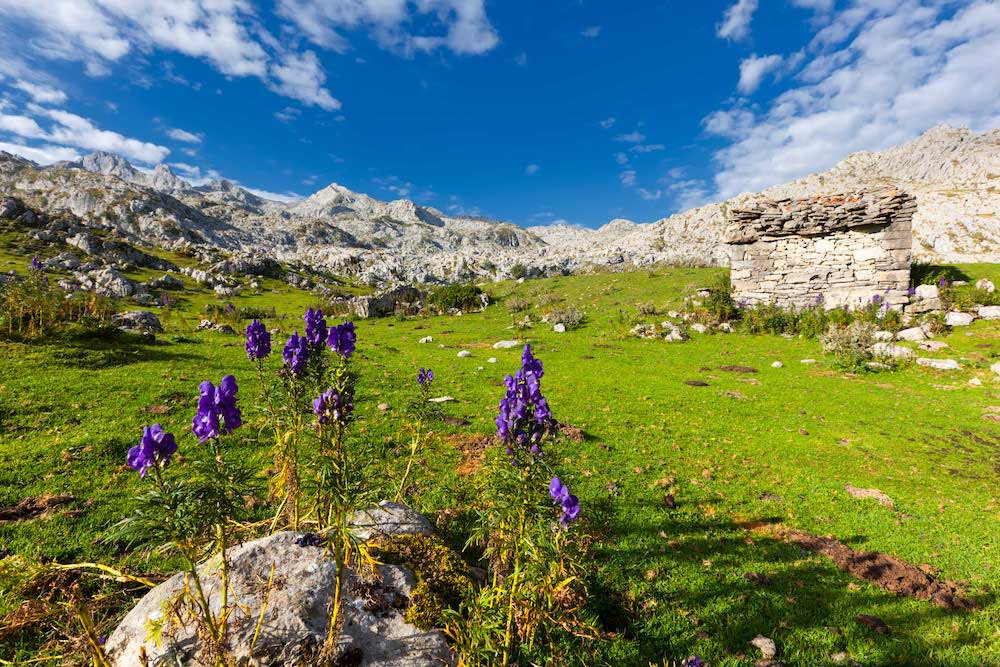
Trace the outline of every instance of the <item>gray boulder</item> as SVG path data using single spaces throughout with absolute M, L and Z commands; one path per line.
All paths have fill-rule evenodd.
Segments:
M 915 356 L 914 351 L 907 347 L 896 345 L 890 343 L 880 342 L 872 346 L 871 351 L 877 356 L 883 357 L 906 358 L 911 358 Z
M 980 306 L 977 311 L 979 317 L 985 320 L 995 320 L 1000 319 L 1000 306 Z
M 162 326 L 156 314 L 148 311 L 125 311 L 127 312 L 117 313 L 112 316 L 112 323 L 122 329 L 138 331 L 150 333 L 162 332 Z
M 229 649 L 236 665 L 276 665 L 309 664 L 325 640 L 337 570 L 334 560 L 323 547 L 302 546 L 299 533 L 281 532 L 228 550 L 231 617 L 228 624 Z M 456 664 L 442 632 L 422 631 L 405 621 L 404 614 L 417 580 L 406 568 L 382 564 L 378 569 L 381 581 L 365 582 L 349 570 L 345 582 L 345 624 L 338 641 L 339 649 L 360 652 L 360 664 L 371 667 L 436 667 Z M 184 589 L 183 574 L 178 574 L 150 591 L 126 616 L 107 641 L 104 647 L 114 667 L 140 667 L 139 650 L 144 646 L 151 667 L 200 664 L 200 644 L 193 624 L 172 624 L 159 645 L 148 638 L 148 623 L 164 619 L 164 610 Z M 402 504 L 384 502 L 354 515 L 355 534 L 363 541 L 379 535 L 431 534 L 431 526 L 425 517 Z M 211 608 L 218 614 L 222 600 L 217 557 L 199 567 L 199 575 Z M 260 620 L 260 632 L 255 644 L 252 639 Z M 273 566 L 274 572 L 271 588 L 266 588 Z
M 975 316 L 969 313 L 952 311 L 946 314 L 946 324 L 953 327 L 958 326 L 967 326 L 971 325 L 975 318 Z
M 150 286 L 155 289 L 170 290 L 178 290 L 183 289 L 184 285 L 182 280 L 169 274 L 165 274 L 161 277 L 157 278 L 150 282 Z
M 960 370 L 961 367 L 957 361 L 950 359 L 941 359 L 919 358 L 916 361 L 918 365 L 933 368 L 939 370 Z
M 923 329 L 919 327 L 912 327 L 910 328 L 901 330 L 896 335 L 897 340 L 917 342 L 925 340 L 927 336 Z
M 975 288 L 983 290 L 989 293 L 993 293 L 996 289 L 994 283 L 988 279 L 983 278 L 978 280 L 975 284 Z
M 84 273 L 77 273 L 73 275 L 84 290 L 93 291 L 100 295 L 118 298 L 124 298 L 140 294 L 146 291 L 144 287 L 126 277 L 116 269 L 108 268 L 101 268 Z M 80 266 L 81 271 L 86 266 Z

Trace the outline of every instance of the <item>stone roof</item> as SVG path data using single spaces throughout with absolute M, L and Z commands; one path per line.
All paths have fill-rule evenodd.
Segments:
M 725 242 L 731 244 L 746 244 L 786 236 L 821 236 L 849 229 L 868 226 L 885 226 L 902 216 L 911 217 L 917 206 L 915 198 L 902 190 L 894 188 L 816 196 L 803 199 L 761 199 L 753 201 L 745 208 L 733 209 L 728 212 Z

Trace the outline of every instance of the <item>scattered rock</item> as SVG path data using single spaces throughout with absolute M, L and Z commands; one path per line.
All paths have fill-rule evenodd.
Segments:
M 783 368 L 783 362 L 779 361 L 775 361 L 770 365 L 774 368 Z
M 487 363 L 489 363 L 494 364 L 498 362 L 497 358 L 493 357 L 491 357 L 487 359 Z
M 112 316 L 112 323 L 124 330 L 138 331 L 146 333 L 151 333 L 162 332 L 162 326 L 156 314 L 149 311 L 125 311 L 127 312 L 117 313 Z
M 967 326 L 971 325 L 975 318 L 972 314 L 961 312 L 952 311 L 952 312 L 947 313 L 945 320 L 947 325 L 952 327 L 961 326 Z
M 761 635 L 758 635 L 748 643 L 760 650 L 764 659 L 769 660 L 774 658 L 778 652 L 774 641 Z
M 758 369 L 753 367 L 738 365 L 727 365 L 723 366 L 718 366 L 719 370 L 740 373 L 759 373 Z
M 458 427 L 462 427 L 469 426 L 471 422 L 464 418 L 447 415 L 442 418 L 443 422 L 449 425 Z
M 985 320 L 995 320 L 1000 319 L 1000 306 L 980 306 L 977 311 L 979 317 Z
M 433 527 L 428 519 L 408 506 L 398 503 L 383 500 L 378 506 L 373 506 L 367 509 L 358 511 L 351 519 L 351 523 L 354 527 L 354 534 L 359 540 L 367 541 L 374 536 L 385 537 L 400 534 L 413 534 L 430 535 L 433 531 Z
M 567 424 L 559 424 L 559 430 L 562 435 L 575 442 L 583 442 L 585 439 L 585 432 L 581 428 Z
M 919 300 L 937 299 L 941 296 L 939 289 L 936 285 L 930 284 L 919 285 L 914 289 L 915 297 Z
M 814 359 L 809 358 L 800 360 L 800 363 L 805 364 L 815 364 L 818 362 Z
M 390 404 L 386 403 L 379 403 L 377 407 L 381 412 L 385 412 L 389 411 L 391 407 Z
M 869 615 L 859 614 L 856 618 L 859 622 L 868 627 L 879 634 L 886 635 L 890 635 L 891 632 L 888 626 L 878 617 Z
M 890 509 L 894 508 L 894 501 L 886 494 L 878 489 L 867 489 L 855 487 L 850 484 L 845 484 L 844 489 L 851 497 L 858 499 L 874 499 L 880 504 Z
M 695 323 L 690 325 L 690 329 L 698 333 L 703 334 L 707 332 L 707 327 L 703 324 L 699 323 Z
M 337 565 L 322 547 L 303 546 L 299 533 L 282 532 L 232 548 L 229 553 L 229 583 L 232 596 L 228 634 L 235 664 L 306 664 L 325 639 Z M 441 631 L 422 631 L 405 621 L 404 614 L 417 581 L 412 572 L 399 566 L 379 565 L 380 580 L 365 583 L 353 571 L 347 573 L 345 606 L 346 621 L 338 642 L 342 656 L 349 653 L 357 656 L 358 664 L 385 667 L 404 665 L 425 667 L 454 664 L 455 660 Z M 113 667 L 139 667 L 140 647 L 144 647 L 150 665 L 195 664 L 204 657 L 194 624 L 173 625 L 160 643 L 148 639 L 148 622 L 162 619 L 164 611 L 184 588 L 184 574 L 178 574 L 146 594 L 128 614 L 104 644 Z M 219 579 L 214 559 L 198 568 L 211 605 L 217 610 L 221 604 Z M 253 639 L 262 613 L 264 618 L 254 644 Z M 273 586 L 265 585 L 274 566 Z M 430 528 L 425 518 L 420 533 Z
M 912 327 L 899 331 L 895 336 L 897 340 L 906 341 L 917 342 L 925 340 L 927 336 L 923 329 L 919 327 Z
M 949 347 L 948 344 L 941 341 L 923 341 L 917 344 L 921 350 L 933 352 L 937 352 Z
M 0 523 L 31 519 L 47 516 L 54 510 L 74 500 L 73 495 L 41 495 L 25 498 L 11 506 L 0 506 Z
M 689 386 L 700 387 L 706 387 L 710 385 L 706 382 L 701 380 L 685 380 L 684 383 Z
M 457 353 L 458 358 L 467 358 L 472 356 L 471 352 L 467 350 L 462 350 Z
M 553 326 L 552 330 L 557 333 L 565 333 L 566 331 L 566 326 L 562 323 L 558 323 Z
M 671 494 L 668 493 L 664 495 L 663 502 L 664 507 L 668 509 L 677 509 L 677 503 L 675 497 Z
M 1000 362 L 995 362 L 990 366 L 990 370 L 992 370 L 995 374 L 1000 375 Z
M 915 362 L 922 366 L 933 368 L 939 370 L 960 370 L 961 367 L 957 361 L 950 359 L 941 359 L 919 358 Z
M 519 340 L 502 340 L 493 344 L 492 347 L 494 349 L 508 349 L 519 346 L 522 342 Z
M 872 346 L 871 351 L 877 356 L 897 358 L 911 358 L 915 356 L 914 351 L 910 348 L 898 345 L 894 345 L 890 343 L 877 343 Z
M 981 386 L 982 385 L 982 381 L 977 378 L 973 377 L 975 378 L 971 378 L 968 382 L 968 385 L 975 387 Z
M 218 296 L 229 297 L 237 296 L 242 292 L 242 288 L 238 286 L 231 286 L 219 284 L 214 287 L 214 291 Z
M 178 290 L 183 289 L 184 285 L 183 281 L 169 274 L 165 274 L 159 278 L 155 279 L 150 282 L 150 286 L 155 289 L 168 290 Z
M 428 399 L 428 402 L 439 404 L 449 402 L 457 400 L 450 396 L 442 396 Z
M 874 335 L 875 340 L 879 342 L 889 342 L 894 340 L 895 336 L 892 332 L 888 331 L 876 331 Z
M 418 343 L 425 344 L 430 343 L 434 341 L 434 338 L 431 336 L 427 336 L 420 339 Z
M 995 287 L 994 283 L 990 279 L 983 278 L 976 281 L 975 288 L 983 290 L 989 293 L 995 292 Z

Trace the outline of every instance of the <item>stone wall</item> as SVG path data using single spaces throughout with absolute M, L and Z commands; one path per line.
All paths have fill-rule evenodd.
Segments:
M 897 188 L 822 196 L 797 200 L 758 200 L 745 208 L 728 211 L 725 241 L 730 251 L 732 285 L 736 299 L 751 303 L 775 301 L 780 306 L 805 306 L 823 302 L 829 307 L 868 303 L 876 293 L 895 307 L 908 303 L 912 237 L 911 218 L 916 209 L 916 199 Z

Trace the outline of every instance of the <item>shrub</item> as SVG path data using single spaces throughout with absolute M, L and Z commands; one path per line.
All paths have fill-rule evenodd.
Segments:
M 507 308 L 510 313 L 517 313 L 529 310 L 533 307 L 530 301 L 526 299 L 518 297 L 513 297 L 507 300 Z
M 510 274 L 513 279 L 520 279 L 526 277 L 527 273 L 526 267 L 522 264 L 519 263 L 512 266 L 510 270 Z
M 439 310 L 446 311 L 453 309 L 462 310 L 467 310 L 479 307 L 480 303 L 480 295 L 484 293 L 478 286 L 466 284 L 453 284 L 440 287 L 432 292 L 428 300 L 430 304 L 436 306 Z
M 541 308 L 552 306 L 565 300 L 564 298 L 554 293 L 549 292 L 541 294 L 538 298 L 536 305 Z
M 846 326 L 833 325 L 819 338 L 825 353 L 834 357 L 836 366 L 853 371 L 866 371 L 895 368 L 901 363 L 899 358 L 883 355 L 876 355 L 872 349 L 876 342 L 875 334 L 877 327 L 874 323 L 862 320 L 856 320 Z
M 568 329 L 573 329 L 581 326 L 587 321 L 587 317 L 585 313 L 573 307 L 551 310 L 546 316 L 546 321 L 552 324 L 562 323 Z
M 647 302 L 636 304 L 636 308 L 639 315 L 646 316 L 655 316 L 659 314 L 659 310 L 654 304 Z
M 9 339 L 29 339 L 71 331 L 84 334 L 105 329 L 110 326 L 111 315 L 115 312 L 114 303 L 111 299 L 84 292 L 69 293 L 51 283 L 41 270 L 31 270 L 26 278 L 0 283 L 0 334 Z
M 955 266 L 943 266 L 920 262 L 916 262 L 911 265 L 911 285 L 915 286 L 923 284 L 935 284 L 941 286 L 959 280 L 968 280 L 968 276 Z

